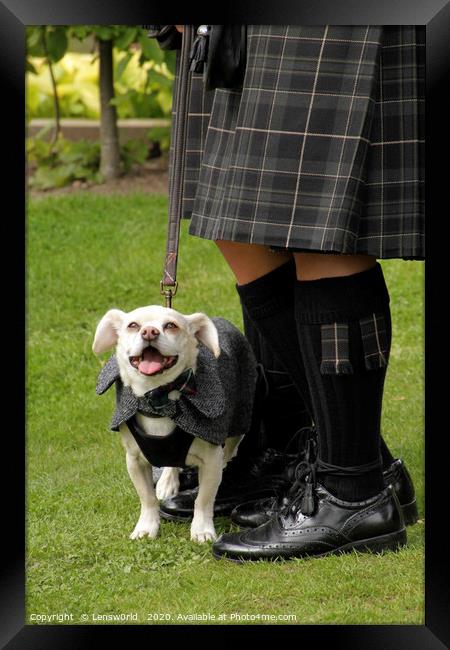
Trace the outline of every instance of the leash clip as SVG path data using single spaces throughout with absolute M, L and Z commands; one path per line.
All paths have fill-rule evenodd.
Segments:
M 173 287 L 163 285 L 163 279 L 160 282 L 160 294 L 165 296 L 165 308 L 171 308 L 172 304 L 172 298 L 176 295 L 178 287 L 178 282 L 176 281 Z

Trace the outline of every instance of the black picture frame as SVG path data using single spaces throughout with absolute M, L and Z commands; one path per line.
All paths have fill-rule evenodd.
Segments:
M 450 79 L 450 4 L 442 0 L 330 0 L 277 1 L 252 0 L 225 8 L 220 16 L 202 13 L 186 4 L 183 12 L 176 13 L 178 23 L 200 23 L 207 19 L 210 23 L 347 24 L 414 24 L 426 26 L 427 50 L 427 117 L 426 138 L 427 254 L 425 287 L 426 309 L 425 337 L 426 471 L 426 500 L 425 625 L 307 626 L 264 626 L 264 635 L 276 634 L 279 640 L 287 630 L 299 635 L 296 641 L 306 647 L 325 647 L 372 650 L 435 649 L 450 647 L 450 607 L 448 535 L 445 531 L 448 463 L 446 450 L 448 435 L 448 400 L 445 382 L 438 379 L 447 369 L 448 328 L 442 307 L 445 302 L 447 281 L 444 226 L 448 218 L 449 163 L 442 155 L 450 150 L 449 134 L 450 106 L 446 100 Z M 138 634 L 148 637 L 148 626 L 48 626 L 24 625 L 25 569 L 25 415 L 25 397 L 18 387 L 24 385 L 25 355 L 22 332 L 27 318 L 23 302 L 25 279 L 24 251 L 26 202 L 24 137 L 25 133 L 24 94 L 25 26 L 37 24 L 140 24 L 149 22 L 150 17 L 163 25 L 174 12 L 173 7 L 164 12 L 144 0 L 96 2 L 83 0 L 73 3 L 68 0 L 1 0 L 0 5 L 0 42 L 1 106 L 6 144 L 3 153 L 3 233 L 5 271 L 2 275 L 3 300 L 9 315 L 5 324 L 9 339 L 16 332 L 16 344 L 7 345 L 2 357 L 10 370 L 4 403 L 12 418 L 4 432 L 4 470 L 13 469 L 2 498 L 3 542 L 2 560 L 4 564 L 0 591 L 1 623 L 1 645 L 10 649 L 96 648 L 109 637 L 117 644 L 133 644 Z M 213 643 L 218 626 L 171 626 L 170 642 L 189 646 L 199 632 Z M 256 640 L 259 626 L 220 626 L 221 641 L 225 644 L 234 631 L 244 643 Z M 168 634 L 164 627 L 152 627 L 152 634 Z

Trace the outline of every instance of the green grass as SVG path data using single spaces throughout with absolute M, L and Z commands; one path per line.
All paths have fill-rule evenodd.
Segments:
M 187 623 L 182 617 L 198 614 L 225 615 L 224 623 L 250 622 L 229 618 L 233 615 L 295 615 L 294 621 L 252 619 L 257 623 L 424 624 L 423 521 L 408 529 L 409 546 L 399 552 L 380 555 L 358 554 L 300 561 L 237 565 L 212 559 L 209 546 L 198 546 L 189 540 L 189 525 L 163 522 L 158 540 L 129 541 L 128 536 L 138 519 L 138 499 L 126 471 L 123 452 L 118 435 L 108 430 L 114 399 L 113 393 L 97 397 L 94 390 L 100 363 L 90 350 L 97 321 L 111 306 L 129 310 L 144 304 L 162 303 L 158 288 L 164 258 L 167 198 L 138 195 L 104 197 L 82 193 L 30 201 L 28 208 L 27 257 L 28 264 L 27 447 L 27 615 L 65 613 L 73 615 L 72 623 L 83 623 L 82 615 L 103 614 L 136 614 L 134 622 Z M 423 264 L 396 260 L 382 262 L 392 299 L 393 342 L 384 403 L 383 432 L 395 455 L 404 457 L 415 481 L 421 517 L 423 515 Z M 182 230 L 179 269 L 180 289 L 173 305 L 182 312 L 202 311 L 227 318 L 242 327 L 241 314 L 233 277 L 212 242 L 188 236 L 185 222 Z M 229 529 L 229 521 L 223 518 L 217 522 L 220 533 Z M 162 620 L 148 620 L 153 614 L 167 616 Z

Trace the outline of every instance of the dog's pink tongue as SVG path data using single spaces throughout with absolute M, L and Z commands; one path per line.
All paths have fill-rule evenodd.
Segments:
M 143 353 L 143 359 L 139 362 L 138 368 L 140 372 L 146 375 L 152 375 L 158 372 L 163 368 L 164 363 L 164 358 L 156 349 L 152 348 L 146 348 Z

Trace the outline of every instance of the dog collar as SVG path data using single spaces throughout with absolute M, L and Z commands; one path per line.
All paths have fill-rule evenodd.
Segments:
M 141 399 L 149 403 L 149 406 L 156 411 L 163 409 L 172 401 L 169 397 L 169 392 L 176 390 L 185 395 L 195 395 L 197 391 L 195 377 L 192 368 L 188 368 L 172 382 L 169 383 L 147 392 Z
M 209 419 L 214 419 L 223 415 L 225 407 L 225 398 L 223 386 L 218 373 L 217 363 L 212 354 L 205 346 L 201 345 L 197 361 L 197 368 L 195 374 L 192 368 L 188 368 L 177 378 L 172 382 L 152 390 L 139 397 L 134 395 L 130 386 L 124 386 L 121 379 L 118 363 L 115 355 L 111 356 L 100 372 L 97 383 L 96 392 L 100 395 L 107 391 L 112 385 L 116 384 L 116 407 L 111 426 L 112 430 L 117 430 L 120 425 L 138 412 L 144 415 L 152 417 L 164 417 L 177 418 L 177 415 L 186 415 L 186 408 L 191 414 L 190 419 L 199 421 L 199 416 L 205 416 Z M 169 393 L 173 390 L 177 390 L 181 393 L 180 400 L 170 400 Z

